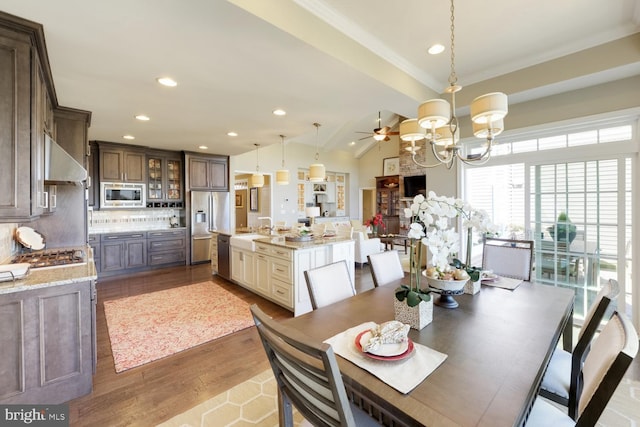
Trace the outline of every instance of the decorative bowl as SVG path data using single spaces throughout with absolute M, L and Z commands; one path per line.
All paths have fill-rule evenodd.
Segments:
M 430 287 L 437 289 L 448 291 L 458 291 L 463 289 L 465 284 L 470 279 L 456 280 L 444 280 L 432 278 L 427 276 L 427 282 Z

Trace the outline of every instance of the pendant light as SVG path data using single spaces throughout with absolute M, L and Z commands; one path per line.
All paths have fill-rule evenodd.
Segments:
M 276 183 L 279 185 L 289 185 L 289 170 L 285 168 L 285 150 L 284 141 L 285 135 L 278 135 L 281 137 L 282 153 L 282 168 L 276 171 Z
M 490 159 L 492 149 L 495 144 L 494 138 L 504 130 L 503 118 L 508 114 L 508 99 L 506 94 L 499 92 L 489 93 L 475 98 L 470 105 L 470 115 L 472 122 L 473 134 L 479 138 L 486 139 L 487 142 L 482 152 L 462 155 L 463 148 L 459 142 L 460 131 L 455 111 L 456 107 L 455 101 L 456 93 L 463 88 L 457 84 L 457 75 L 455 69 L 455 15 L 454 0 L 450 0 L 450 51 L 451 59 L 449 80 L 449 86 L 443 91 L 450 95 L 451 99 L 450 103 L 443 99 L 431 99 L 419 105 L 417 124 L 425 130 L 426 146 L 431 145 L 432 152 L 438 162 L 431 165 L 421 164 L 416 158 L 416 154 L 419 147 L 414 144 L 421 137 L 413 130 L 416 125 L 412 122 L 406 124 L 406 133 L 400 132 L 400 136 L 403 141 L 411 141 L 411 146 L 406 149 L 411 152 L 413 161 L 416 165 L 426 168 L 434 167 L 444 164 L 448 169 L 453 166 L 455 159 L 459 159 L 462 163 L 480 165 L 486 163 Z
M 249 182 L 249 187 L 253 188 L 255 187 L 260 188 L 264 186 L 264 177 L 259 171 L 259 156 L 258 152 L 260 144 L 255 143 L 257 144 L 253 144 L 256 146 L 256 159 L 257 157 L 256 166 L 256 172 L 250 177 Z
M 325 181 L 326 175 L 325 166 L 319 162 L 319 158 L 318 143 L 319 135 L 318 135 L 321 124 L 317 123 L 312 123 L 316 128 L 316 150 L 315 157 L 316 163 L 310 165 L 309 172 L 309 181 L 314 182 L 321 182 Z

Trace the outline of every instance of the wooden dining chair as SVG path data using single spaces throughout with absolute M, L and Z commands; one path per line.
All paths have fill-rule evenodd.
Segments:
M 531 277 L 533 253 L 534 242 L 530 240 L 519 240 L 490 238 L 486 238 L 483 248 L 483 270 L 492 270 L 496 275 L 529 281 Z
M 261 340 L 277 382 L 280 426 L 294 427 L 292 405 L 301 413 L 307 423 L 316 426 L 380 426 L 377 422 L 359 407 L 348 399 L 336 358 L 332 348 L 329 344 L 310 340 L 305 334 L 274 321 L 255 304 L 250 307 Z
M 615 307 L 619 292 L 619 286 L 617 281 L 611 279 L 600 290 L 585 317 L 583 325 L 579 331 L 578 342 L 571 353 L 560 348 L 556 348 L 549 363 L 541 384 L 540 395 L 568 407 L 571 399 L 576 400 L 578 379 L 582 371 L 582 363 L 585 353 L 589 351 L 590 345 L 602 321 L 609 318 Z
M 356 292 L 351 280 L 346 262 L 343 260 L 304 271 L 304 275 L 307 285 L 313 309 L 326 306 L 355 295 Z
M 622 315 L 616 311 L 593 343 L 590 350 L 586 356 L 582 373 L 578 379 L 576 401 L 570 403 L 568 415 L 550 403 L 539 397 L 535 401 L 526 423 L 526 427 L 540 427 L 573 425 L 578 426 L 595 426 L 603 411 L 638 351 L 638 336 L 631 322 Z
M 404 277 L 403 267 L 397 251 L 393 250 L 389 251 L 386 251 L 375 254 L 371 254 L 367 256 L 373 281 L 374 287 L 382 286 L 402 278 Z

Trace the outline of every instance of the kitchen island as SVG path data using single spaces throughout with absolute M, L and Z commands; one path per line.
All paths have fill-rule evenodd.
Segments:
M 0 404 L 59 404 L 91 392 L 96 359 L 95 309 L 96 299 L 95 282 L 97 278 L 91 250 L 86 247 L 87 263 L 51 268 L 32 269 L 25 278 L 14 281 L 0 282 L 0 323 L 3 327 L 2 354 L 0 361 Z
M 342 260 L 346 261 L 352 282 L 354 278 L 354 240 L 344 237 L 321 237 L 302 242 L 287 241 L 283 235 L 235 234 L 220 231 L 220 233 L 231 235 L 230 262 L 231 281 L 288 309 L 298 316 L 312 310 L 310 299 L 304 276 L 304 271 Z M 217 273 L 218 264 L 212 261 L 213 273 Z

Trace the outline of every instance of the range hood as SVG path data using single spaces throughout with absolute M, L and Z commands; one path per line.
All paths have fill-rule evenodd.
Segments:
M 88 175 L 84 167 L 47 135 L 45 133 L 45 184 L 78 184 L 86 180 Z

